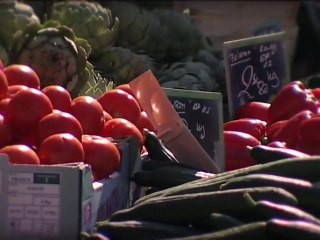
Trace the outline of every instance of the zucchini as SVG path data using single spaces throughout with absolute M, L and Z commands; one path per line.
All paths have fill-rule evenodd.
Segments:
M 275 203 L 270 201 L 264 200 L 255 203 L 254 210 L 254 212 L 258 215 L 263 217 L 262 221 L 263 220 L 266 219 L 266 220 L 275 218 L 287 220 L 300 220 L 320 225 L 320 219 L 297 207 L 284 204 Z
M 284 159 L 297 157 L 302 158 L 309 157 L 310 155 L 294 149 L 285 148 L 273 147 L 261 144 L 253 147 L 249 146 L 247 147 L 249 151 L 250 156 L 258 163 L 266 163 L 280 160 Z
M 260 221 L 262 222 L 257 222 L 249 223 L 234 227 L 223 230 L 217 231 L 212 232 L 203 234 L 199 234 L 187 237 L 181 238 L 168 238 L 164 240 L 280 240 L 278 239 L 272 239 L 267 237 L 266 232 L 266 222 Z
M 270 200 L 281 203 L 292 205 L 297 205 L 297 199 L 290 193 L 283 189 L 274 187 L 260 187 L 258 188 L 247 188 L 221 191 L 209 192 L 163 197 L 152 198 L 130 208 L 117 211 L 110 216 L 110 221 L 120 221 L 132 219 L 139 220 L 164 222 L 167 223 L 188 223 L 193 220 L 199 218 L 204 218 L 214 212 L 232 214 L 233 216 L 247 214 L 252 207 L 245 196 L 248 194 L 256 201 L 263 200 Z
M 272 219 L 268 221 L 267 220 L 266 228 L 266 232 L 269 237 L 273 239 L 290 240 L 319 240 L 320 238 L 320 225 L 304 221 L 289 220 L 277 219 Z
M 168 188 L 199 179 L 202 177 L 199 173 L 201 173 L 197 170 L 177 165 L 175 166 L 165 166 L 161 167 L 151 170 L 144 170 L 138 171 L 134 173 L 131 180 L 137 184 L 141 186 L 153 187 L 164 188 Z
M 248 187 L 269 186 L 279 187 L 285 189 L 289 188 L 304 189 L 309 189 L 313 187 L 312 183 L 308 181 L 290 177 L 276 176 L 278 175 L 268 174 L 262 174 L 256 173 L 258 174 L 249 174 L 244 176 L 236 177 L 230 179 L 224 183 L 220 185 L 220 189 L 224 190 L 228 189 L 232 189 Z
M 233 216 L 229 214 L 215 212 L 213 213 L 212 213 L 208 216 L 204 218 L 200 219 L 195 219 L 189 224 L 195 228 L 207 231 L 217 231 L 237 226 L 244 224 L 244 222 Z
M 315 182 L 320 181 L 320 156 L 311 156 L 304 158 L 290 158 L 263 164 L 259 164 L 240 169 L 219 173 L 205 179 L 201 179 L 193 181 L 160 191 L 141 198 L 136 201 L 135 204 L 138 204 L 151 198 L 158 197 L 162 195 L 168 195 L 166 196 L 198 192 L 208 191 L 213 185 L 213 190 L 221 183 L 233 178 L 250 174 L 255 174 L 259 173 L 264 174 L 270 174 L 279 176 L 295 178 L 303 180 L 310 181 L 311 183 Z
M 186 226 L 181 226 L 164 223 L 145 221 L 131 220 L 115 222 L 106 220 L 107 221 L 101 221 L 96 223 L 96 231 L 107 236 L 111 239 L 122 240 L 154 240 L 166 238 L 171 237 L 183 237 L 201 233 L 203 232 L 198 231 Z
M 249 174 L 249 175 L 237 177 L 233 178 L 226 182 L 221 184 L 220 188 L 223 190 L 242 188 L 249 187 L 263 187 L 270 186 L 283 188 L 293 194 L 297 198 L 298 202 L 298 206 L 302 209 L 313 214 L 318 217 L 320 216 L 320 204 L 319 206 L 320 189 L 313 186 L 311 182 L 304 180 L 294 178 L 277 176 L 268 174 Z

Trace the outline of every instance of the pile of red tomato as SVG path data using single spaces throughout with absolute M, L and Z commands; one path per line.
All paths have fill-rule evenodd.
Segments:
M 0 64 L 0 153 L 8 154 L 10 163 L 15 164 L 60 164 L 76 162 L 84 162 L 91 165 L 95 180 L 105 178 L 115 171 L 119 170 L 121 158 L 121 153 L 114 139 L 135 136 L 143 148 L 143 128 L 154 130 L 146 114 L 142 109 L 132 93 L 128 84 L 122 85 L 105 93 L 97 99 L 90 96 L 80 96 L 72 98 L 70 94 L 63 86 L 53 85 L 41 88 L 41 82 L 36 72 L 28 66 L 15 64 L 4 66 Z

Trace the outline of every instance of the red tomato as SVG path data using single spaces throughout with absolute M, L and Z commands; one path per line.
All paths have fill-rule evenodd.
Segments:
M 12 139 L 13 138 L 11 129 L 8 124 L 7 125 L 4 121 L 4 118 L 1 114 L 0 117 L 0 148 L 10 144 L 10 143 Z
M 11 98 L 18 92 L 22 90 L 25 90 L 29 88 L 30 87 L 28 87 L 24 85 L 12 85 L 8 87 L 8 97 Z
M 60 164 L 64 163 L 83 162 L 84 160 L 84 151 L 81 142 L 75 137 L 71 134 L 67 133 L 59 133 L 50 136 L 43 141 L 40 145 L 38 150 L 38 154 L 41 164 Z
M 134 93 L 129 84 L 123 84 L 116 86 L 115 89 L 119 89 L 123 90 L 128 93 L 134 97 L 135 97 Z
M 311 93 L 316 97 L 316 99 L 320 100 L 320 87 L 318 87 L 316 88 L 310 89 Z
M 54 109 L 60 110 L 66 112 L 70 112 L 71 103 L 72 99 L 71 95 L 69 91 L 63 87 L 59 85 L 49 85 L 51 86 L 44 87 L 41 91 L 46 94 L 51 101 L 52 104 Z
M 4 147 L 0 149 L 0 153 L 4 153 L 8 155 L 9 159 L 9 162 L 13 164 L 34 164 L 39 165 L 40 163 L 40 161 L 38 155 L 29 147 L 25 145 L 21 144 L 17 144 L 13 145 L 9 145 Z
M 14 134 L 28 133 L 32 132 L 36 129 L 39 122 L 44 116 L 52 112 L 53 108 L 49 98 L 43 93 L 39 90 L 33 88 L 29 88 L 24 90 L 21 90 L 14 95 L 8 103 L 6 111 L 4 115 L 5 122 L 9 124 L 14 132 Z
M 83 131 L 80 123 L 72 114 L 60 111 L 61 110 L 53 110 L 53 112 L 43 117 L 39 122 L 37 132 L 37 137 L 38 143 L 40 143 L 46 138 L 54 134 L 61 133 L 69 133 L 76 137 L 79 141 L 81 141 L 81 137 L 83 133 Z
M 4 114 L 6 110 L 8 104 L 11 99 L 8 97 L 6 98 L 5 98 L 1 100 L 0 101 L 0 114 Z
M 90 164 L 96 180 L 100 180 L 98 179 L 106 178 L 114 172 L 119 170 L 121 157 L 120 152 L 118 148 L 115 143 L 108 139 L 100 136 L 94 135 L 82 135 L 82 145 L 84 150 L 85 156 L 85 163 Z
M 13 133 L 13 138 L 12 142 L 15 144 L 22 144 L 27 146 L 35 150 L 38 148 L 38 145 L 36 132 L 32 133 L 26 134 L 17 134 Z
M 104 123 L 104 115 L 103 111 L 104 111 L 100 103 L 94 98 L 90 96 L 78 96 L 72 100 L 71 106 L 70 113 L 77 118 L 81 125 L 83 130 L 84 135 L 85 134 L 100 135 L 103 129 Z
M 104 124 L 104 128 L 102 134 L 103 137 L 120 138 L 124 138 L 132 136 L 137 138 L 139 142 L 141 147 L 143 146 L 143 136 L 139 129 L 131 122 L 125 119 L 121 118 L 115 118 L 110 120 Z
M 4 64 L 1 58 L 0 61 L 0 70 L 3 70 L 4 68 Z
M 143 129 L 147 128 L 150 132 L 151 131 L 155 132 L 155 130 L 150 120 L 147 115 L 148 114 L 144 111 L 141 111 L 140 116 L 136 124 L 136 125 L 143 135 Z
M 112 119 L 114 118 L 110 115 L 110 114 L 105 111 L 103 111 L 104 117 L 104 123 Z
M 117 86 L 116 85 L 115 89 L 119 89 L 123 90 L 134 97 L 137 101 L 139 104 L 141 111 L 142 109 L 142 108 L 133 91 L 129 84 L 122 84 Z
M 7 66 L 3 69 L 3 70 L 7 78 L 9 86 L 10 85 L 24 85 L 32 88 L 39 89 L 40 89 L 40 79 L 37 73 L 30 67 L 26 65 L 20 64 L 12 64 Z
M 6 98 L 8 95 L 8 82 L 6 76 L 2 70 L 0 68 L 0 100 Z
M 110 114 L 113 118 L 123 118 L 128 120 L 134 124 L 138 121 L 140 114 L 141 109 L 137 100 L 131 95 L 124 91 L 120 89 L 113 89 L 113 90 L 105 92 L 103 95 L 98 98 L 98 100 L 102 106 L 104 110 Z

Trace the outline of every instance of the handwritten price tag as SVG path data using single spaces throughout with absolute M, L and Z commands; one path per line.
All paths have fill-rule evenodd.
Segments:
M 226 76 L 228 95 L 229 118 L 232 119 L 240 106 L 248 102 L 253 101 L 270 102 L 272 99 L 289 80 L 288 67 L 284 44 L 284 32 L 279 32 L 260 36 L 237 40 L 223 43 L 224 57 L 226 71 Z
M 169 100 L 180 117 L 189 130 L 212 159 L 217 162 L 217 165 L 222 169 L 224 169 L 224 159 L 223 136 L 223 126 L 222 103 L 222 97 L 221 93 L 175 89 L 163 88 Z

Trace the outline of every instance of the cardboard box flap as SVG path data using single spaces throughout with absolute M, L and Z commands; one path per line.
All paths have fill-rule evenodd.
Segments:
M 181 162 L 196 168 L 208 171 L 215 173 L 220 172 L 219 168 L 194 137 L 189 131 L 178 114 L 173 107 L 159 83 L 151 71 L 149 70 L 144 73 L 129 83 L 130 86 L 143 109 L 147 114 L 151 122 L 156 130 L 159 137 Z

